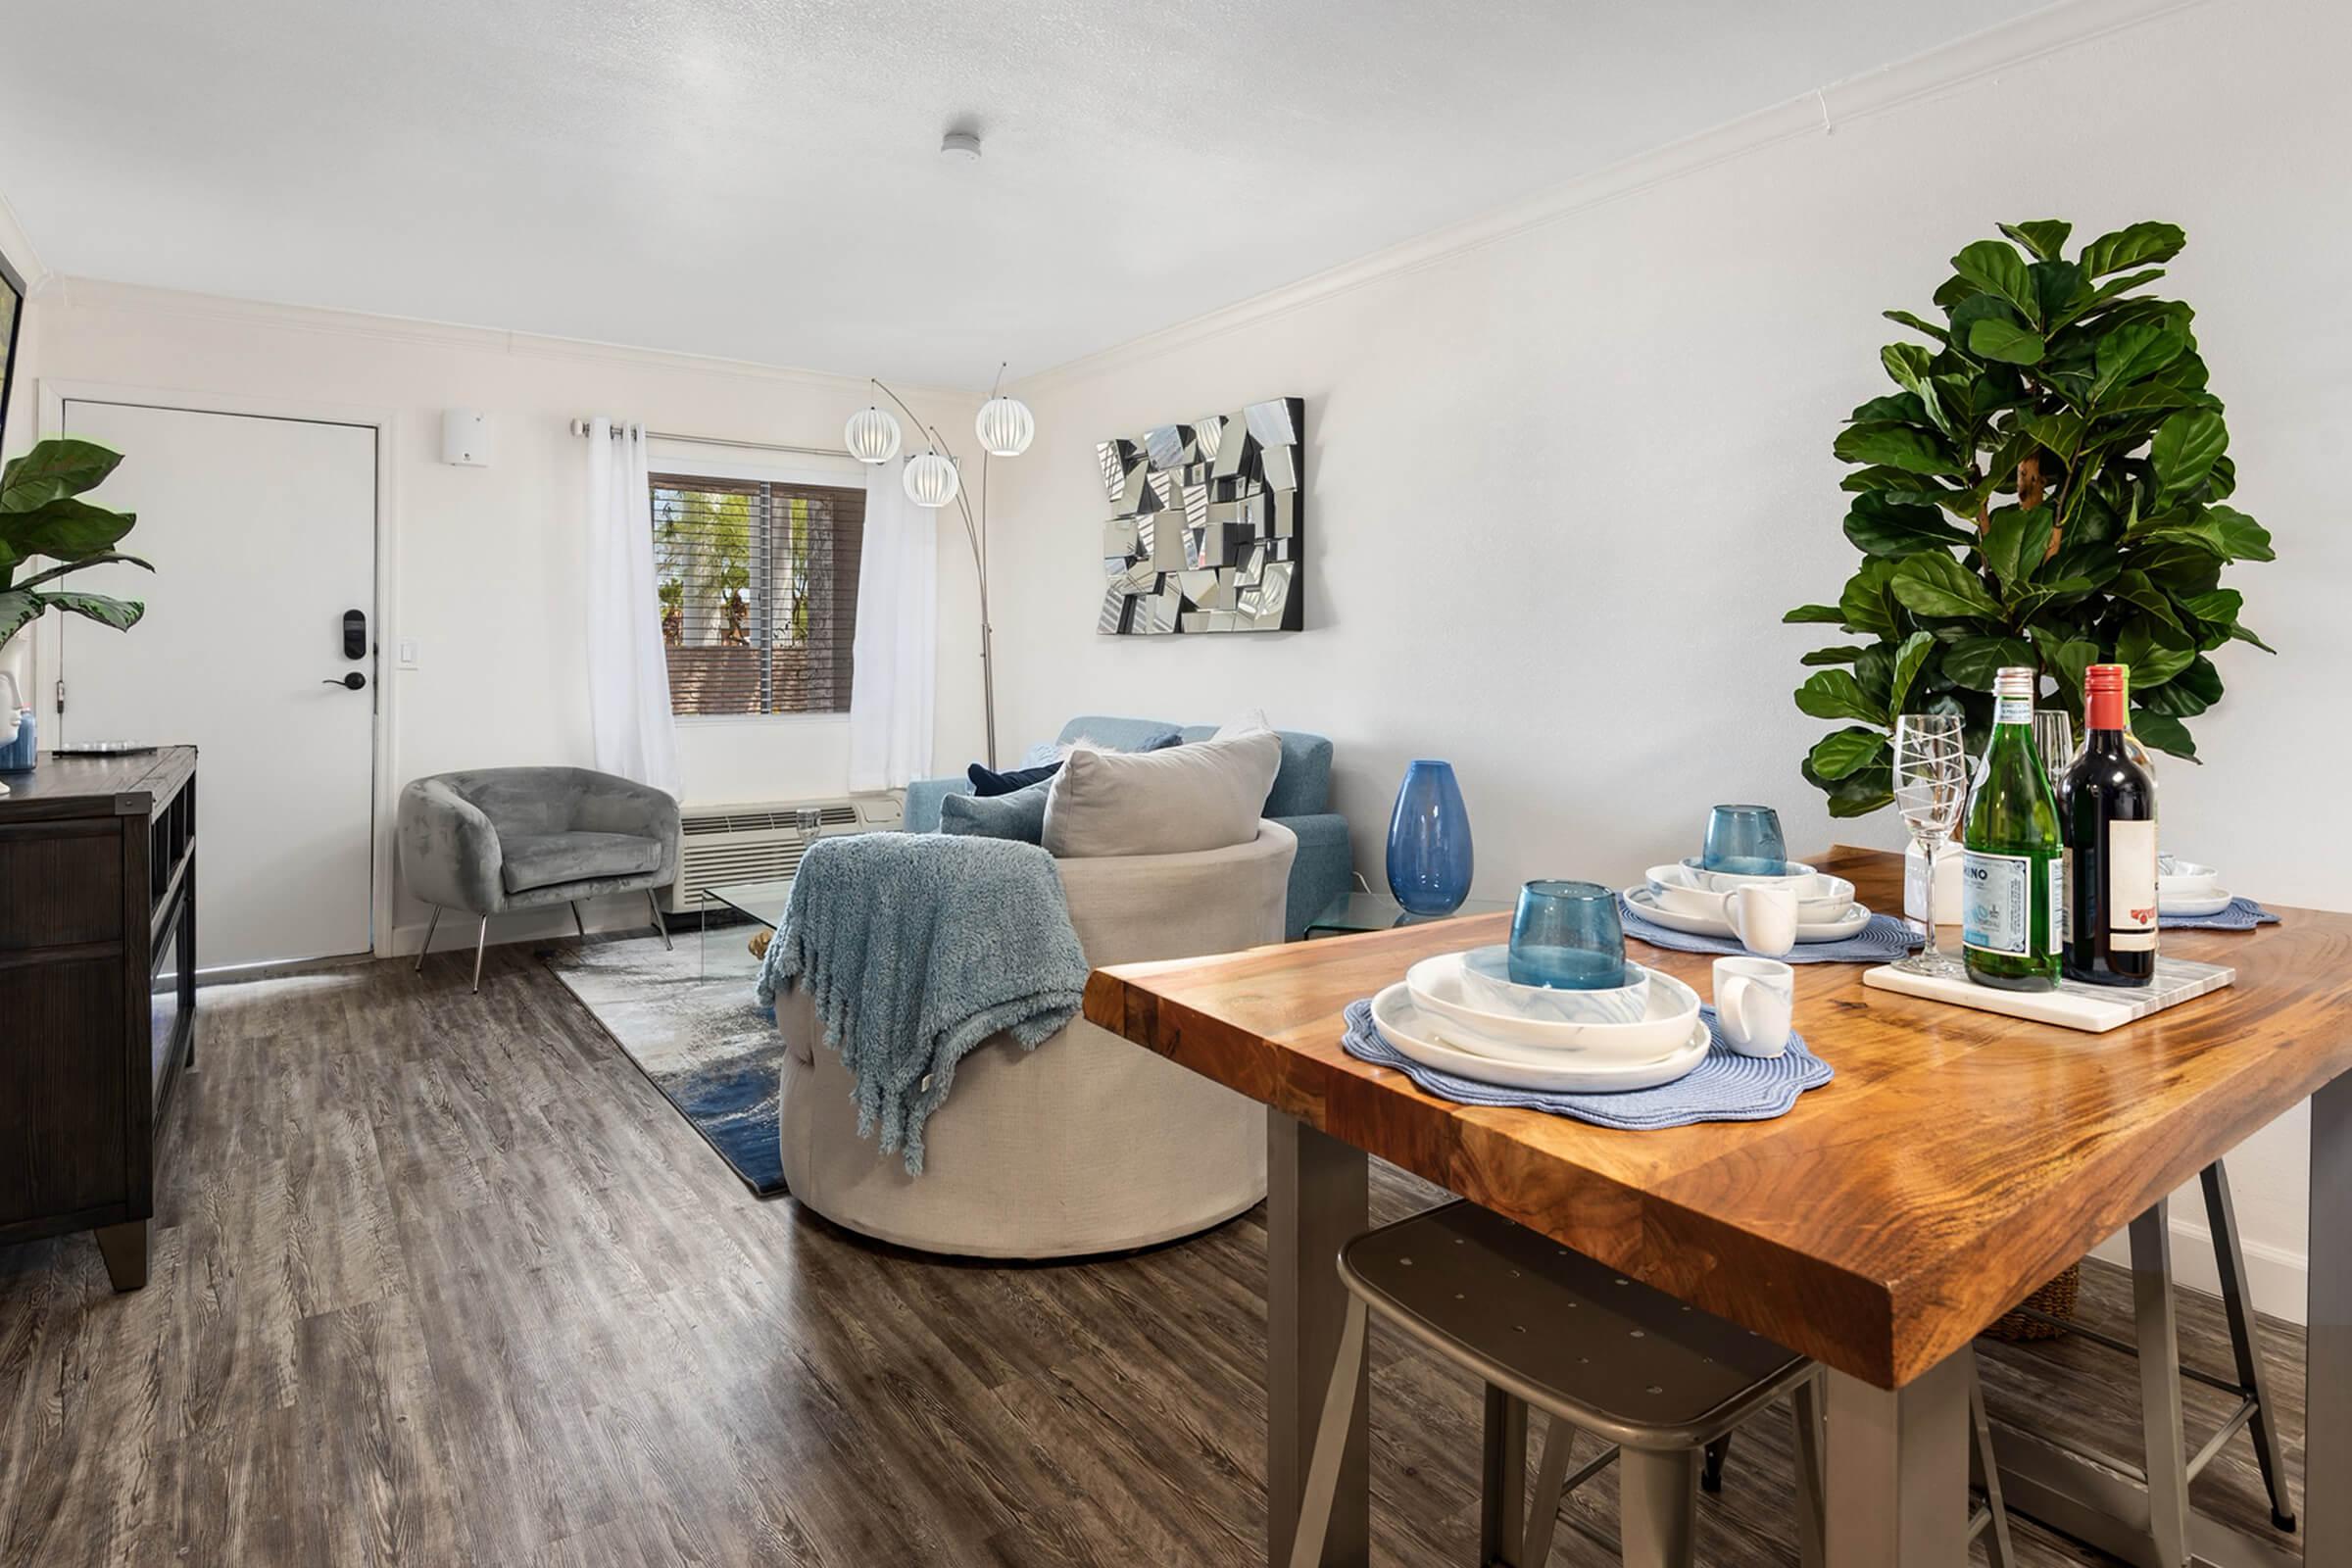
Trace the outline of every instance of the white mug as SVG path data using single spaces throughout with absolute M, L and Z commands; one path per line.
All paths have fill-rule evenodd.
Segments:
M 1738 939 L 1752 953 L 1776 958 L 1788 953 L 1795 945 L 1798 906 L 1796 895 L 1788 888 L 1750 884 L 1724 894 L 1724 917 Z
M 1792 1029 L 1794 975 L 1790 965 L 1767 958 L 1727 957 L 1715 959 L 1712 970 L 1713 999 L 1718 1020 L 1727 1043 L 1740 1054 L 1771 1059 L 1784 1054 Z

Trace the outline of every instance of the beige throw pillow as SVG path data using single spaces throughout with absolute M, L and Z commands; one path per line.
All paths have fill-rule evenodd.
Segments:
M 1259 731 L 1139 754 L 1074 750 L 1051 783 L 1042 844 L 1054 858 L 1069 858 L 1185 853 L 1228 848 L 1252 841 L 1281 759 L 1280 742 L 1272 733 Z

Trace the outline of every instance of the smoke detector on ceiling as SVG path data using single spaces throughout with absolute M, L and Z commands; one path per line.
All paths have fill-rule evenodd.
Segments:
M 958 129 L 948 131 L 943 137 L 940 150 L 943 155 L 959 160 L 977 161 L 981 156 L 981 140 L 976 132 Z

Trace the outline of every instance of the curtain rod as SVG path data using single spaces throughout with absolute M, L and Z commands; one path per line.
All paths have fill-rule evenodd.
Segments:
M 643 432 L 649 438 L 738 449 L 846 458 L 852 455 L 843 447 L 817 447 L 703 436 L 648 429 Z M 590 420 L 575 417 L 570 423 L 570 431 L 576 438 L 591 435 Z M 627 421 L 614 421 L 611 433 L 617 439 L 627 428 Z

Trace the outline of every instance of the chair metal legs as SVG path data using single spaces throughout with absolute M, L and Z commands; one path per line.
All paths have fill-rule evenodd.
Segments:
M 485 950 L 488 915 L 484 914 L 480 919 L 477 935 L 477 946 L 473 968 L 472 991 L 478 994 L 483 956 Z
M 1732 1443 L 1732 1434 L 1728 1433 L 1706 1446 L 1700 1483 L 1702 1490 L 1710 1494 L 1720 1494 L 1724 1467 Z
M 580 939 L 584 941 L 586 934 L 580 909 L 576 900 L 567 901 L 568 906 L 574 917 L 575 929 Z
M 428 928 L 419 950 L 414 971 L 420 974 L 425 956 L 429 950 L 431 940 L 436 929 L 441 907 L 437 905 L 432 906 L 432 913 L 428 923 Z
M 1331 1518 L 1359 1378 L 1336 1374 L 1330 1381 L 1302 1492 L 1299 1520 L 1293 1542 L 1290 1568 L 1317 1568 Z M 1347 1368 L 1360 1365 L 1367 1329 L 1367 1309 L 1361 1298 L 1349 1297 L 1335 1367 Z
M 653 890 L 649 889 L 647 895 L 656 926 L 663 941 L 665 950 L 672 950 L 672 943 L 660 907 L 658 897 Z

